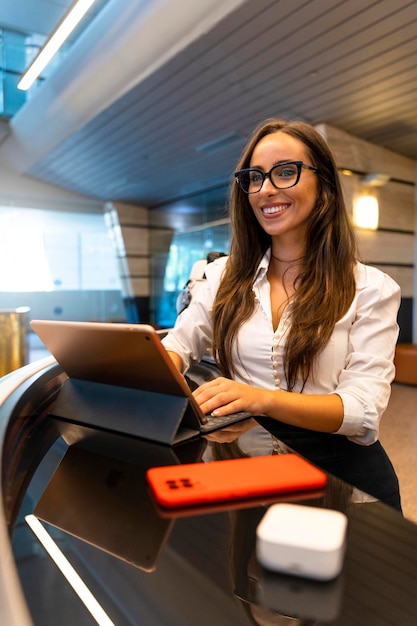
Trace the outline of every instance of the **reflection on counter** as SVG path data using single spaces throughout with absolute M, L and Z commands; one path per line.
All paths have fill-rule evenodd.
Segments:
M 183 516 L 165 517 L 159 513 L 145 485 L 145 468 L 160 465 L 194 463 L 261 454 L 286 454 L 286 446 L 259 431 L 228 444 L 208 442 L 201 438 L 173 447 L 48 418 L 60 429 L 54 460 L 43 476 L 35 472 L 20 519 L 36 514 L 68 561 L 75 569 L 110 621 L 103 623 L 121 626 L 195 626 L 266 625 L 329 626 L 413 624 L 417 615 L 417 551 L 417 528 L 394 510 L 376 501 L 371 501 L 347 484 L 329 475 L 325 493 L 304 498 L 300 504 L 343 511 L 349 519 L 346 559 L 340 576 L 327 583 L 265 571 L 257 559 L 255 546 L 257 525 L 268 509 L 269 501 L 189 512 Z M 22 584 L 35 626 L 94 626 L 91 617 L 25 524 L 19 527 L 14 546 Z M 371 614 L 377 621 L 368 620 Z
M 90 452 L 74 446 L 70 446 L 35 508 L 34 515 L 40 519 L 94 546 L 146 571 L 153 571 L 162 547 L 167 539 L 172 523 L 158 516 L 146 485 L 145 476 L 146 468 L 114 458 Z
M 198 557 L 200 571 L 209 566 L 212 558 L 228 570 L 234 583 L 235 598 L 243 601 L 236 608 L 247 607 L 255 622 L 258 614 L 267 615 L 277 615 L 328 621 L 337 617 L 343 591 L 342 576 L 327 584 L 266 572 L 257 562 L 254 548 L 257 524 L 267 510 L 268 498 L 264 503 L 248 501 L 247 505 L 207 508 L 201 511 L 188 512 L 186 518 L 160 515 L 147 487 L 145 476 L 147 467 L 201 461 L 202 457 L 214 459 L 223 457 L 246 456 L 241 447 L 248 448 L 247 436 L 230 444 L 207 443 L 202 440 L 171 447 L 76 425 L 60 424 L 62 436 L 69 447 L 40 497 L 34 509 L 34 515 L 45 523 L 48 531 L 52 527 L 88 546 L 87 554 L 94 548 L 93 562 L 100 563 L 109 556 L 146 574 L 157 574 L 161 558 L 162 580 L 177 561 L 187 555 L 194 559 L 193 539 L 198 535 L 203 545 L 196 546 L 198 553 L 209 539 L 201 530 L 207 518 L 217 519 L 221 510 L 223 531 L 223 548 L 210 547 L 211 557 L 204 565 Z M 300 494 L 299 500 L 317 506 L 336 506 L 347 510 L 352 504 L 352 488 L 346 488 L 341 495 L 340 484 L 331 480 L 326 494 Z M 256 436 L 258 454 L 263 445 L 266 454 L 270 449 L 270 439 Z M 154 584 L 146 578 L 135 583 L 143 591 Z M 285 447 L 274 447 L 274 453 L 286 454 Z

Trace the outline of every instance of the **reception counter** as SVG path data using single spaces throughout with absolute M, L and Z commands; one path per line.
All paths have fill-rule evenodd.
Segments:
M 304 505 L 341 510 L 348 516 L 347 548 L 342 573 L 334 580 L 322 582 L 265 571 L 256 559 L 256 528 L 272 501 L 215 507 L 169 515 L 158 508 L 146 486 L 145 471 L 151 466 L 208 461 L 245 455 L 284 454 L 289 450 L 260 428 L 230 444 L 213 443 L 200 438 L 172 447 L 59 419 L 52 415 L 55 401 L 66 377 L 54 360 L 48 358 L 7 376 L 0 380 L 1 407 L 2 503 L 0 522 L 0 623 L 9 626 L 95 625 L 198 626 L 309 624 L 341 626 L 414 626 L 417 622 L 417 526 L 403 518 L 399 513 L 330 475 L 324 493 L 275 499 Z

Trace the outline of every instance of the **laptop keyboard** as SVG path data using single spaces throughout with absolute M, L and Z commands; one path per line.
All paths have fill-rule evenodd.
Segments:
M 240 411 L 220 417 L 215 417 L 209 414 L 205 415 L 207 422 L 205 423 L 200 423 L 200 432 L 205 433 L 216 431 L 249 418 L 251 414 L 245 411 Z M 202 383 L 213 379 L 213 373 L 209 371 L 206 378 L 202 379 L 198 382 L 185 374 L 185 378 L 190 389 L 193 391 Z M 203 371 L 205 371 L 204 364 L 203 365 Z
M 245 411 L 242 411 L 230 414 L 220 417 L 216 417 L 209 415 L 211 414 L 206 415 L 207 422 L 205 424 L 201 424 L 201 432 L 210 432 L 221 429 L 249 418 L 251 414 Z

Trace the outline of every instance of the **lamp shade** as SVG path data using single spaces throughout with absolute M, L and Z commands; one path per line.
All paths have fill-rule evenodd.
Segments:
M 359 228 L 375 230 L 378 228 L 379 218 L 379 210 L 378 201 L 376 197 L 368 195 L 361 195 L 356 200 L 353 207 L 353 222 L 355 226 Z

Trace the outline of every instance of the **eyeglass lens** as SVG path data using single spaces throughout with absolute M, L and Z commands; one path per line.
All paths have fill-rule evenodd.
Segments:
M 295 163 L 288 164 L 280 164 L 272 168 L 268 174 L 266 174 L 260 170 L 252 169 L 244 170 L 239 173 L 239 182 L 243 190 L 247 193 L 254 193 L 260 190 L 266 177 L 267 177 L 268 175 L 275 187 L 283 189 L 293 186 L 297 183 L 300 173 L 300 165 Z

